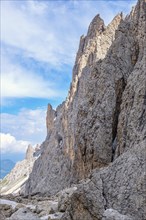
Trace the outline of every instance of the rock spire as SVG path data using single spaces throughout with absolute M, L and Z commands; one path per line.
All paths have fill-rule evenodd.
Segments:
M 145 143 L 146 125 L 145 121 L 146 115 L 145 107 L 146 103 L 145 47 L 145 26 L 146 22 L 145 9 L 145 0 L 139 0 L 136 6 L 129 15 L 124 18 L 122 14 L 118 14 L 106 28 L 103 21 L 98 14 L 90 24 L 87 35 L 81 37 L 79 46 L 73 71 L 73 77 L 68 96 L 65 102 L 58 106 L 55 112 L 49 104 L 47 114 L 47 126 L 48 134 L 46 139 L 42 146 L 42 151 L 41 155 L 35 162 L 32 173 L 26 184 L 25 195 L 39 193 L 51 196 L 56 194 L 61 190 L 74 184 L 78 184 L 77 189 L 70 198 L 70 201 L 62 220 L 98 220 L 105 219 L 107 214 L 111 216 L 116 215 L 120 218 L 124 218 L 136 220 L 142 220 L 146 218 L 144 210 L 145 209 L 144 196 L 144 165 L 145 157 L 144 153 Z

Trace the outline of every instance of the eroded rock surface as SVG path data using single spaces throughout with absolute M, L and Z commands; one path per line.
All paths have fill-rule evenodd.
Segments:
M 35 150 L 34 149 L 31 145 L 28 145 L 27 152 L 26 150 L 26 155 L 25 159 L 31 161 L 29 160 L 33 160 L 33 155 Z
M 132 220 L 132 218 L 125 215 L 121 215 L 118 211 L 112 209 L 108 209 L 104 212 L 102 220 Z
M 98 91 L 96 85 L 96 79 L 93 79 L 93 75 L 96 71 L 94 65 L 98 60 L 99 64 L 105 57 L 107 52 L 115 38 L 115 31 L 122 20 L 122 15 L 118 14 L 113 20 L 109 26 L 105 27 L 103 21 L 98 14 L 91 23 L 86 37 L 82 37 L 80 43 L 73 72 L 73 79 L 69 93 L 66 101 L 56 108 L 55 112 L 49 104 L 46 118 L 48 135 L 43 145 L 43 150 L 40 158 L 36 161 L 31 175 L 26 187 L 26 194 L 32 193 L 46 193 L 49 195 L 54 194 L 87 176 L 92 169 L 96 167 L 101 167 L 107 165 L 111 160 L 111 149 L 109 145 L 109 141 L 111 142 L 110 134 L 105 133 L 105 126 L 102 122 L 104 114 L 100 115 L 100 109 L 97 108 L 99 103 L 95 99 L 101 99 L 104 91 L 96 97 Z M 105 136 L 105 138 L 100 140 L 97 146 L 97 140 L 100 135 Z M 89 127 L 91 132 L 93 135 L 89 134 L 88 133 Z M 98 136 L 94 141 L 94 135 Z M 100 92 L 103 88 L 99 88 Z M 89 146 L 87 142 L 91 142 Z
M 123 215 L 130 215 L 132 219 L 136 220 L 139 219 L 143 220 L 146 216 L 145 209 L 145 202 L 146 202 L 144 194 L 145 194 L 145 162 L 146 160 L 144 152 L 145 150 L 145 143 L 144 141 L 139 144 L 132 147 L 134 148 L 124 153 L 119 157 L 111 164 L 106 168 L 94 171 L 89 177 L 89 179 L 82 183 L 71 197 L 71 201 L 62 220 L 81 220 L 85 219 L 92 220 L 100 220 L 105 210 L 111 208 L 117 211 Z
M 27 208 L 21 208 L 13 214 L 11 216 L 8 220 L 28 220 L 26 219 L 35 220 L 40 220 L 40 219 L 37 215 L 33 213 Z
M 0 201 L 0 216 L 2 220 L 7 220 L 11 219 L 18 220 L 16 219 L 25 220 L 37 219 L 44 220 L 52 220 L 57 219 L 55 220 L 60 220 L 63 215 L 63 212 L 60 212 L 58 208 L 58 199 L 59 201 L 61 195 L 65 197 L 65 196 L 67 192 L 72 191 L 73 191 L 73 188 L 69 189 L 66 189 L 66 193 L 65 192 L 61 192 L 53 198 L 44 197 L 36 196 L 30 197 L 32 196 L 27 197 L 17 196 L 11 195 L 13 194 L 5 195 L 1 196 Z
M 7 176 L 0 182 L 0 186 L 1 194 L 9 194 L 13 193 L 15 194 L 19 193 L 24 186 L 24 185 L 30 174 L 32 170 L 34 162 L 36 159 L 36 157 L 34 157 L 35 150 L 34 149 L 31 145 L 28 145 L 28 147 L 26 153 L 25 159 L 21 161 L 17 162 L 15 166 Z
M 58 198 L 59 198 L 58 203 L 58 208 L 60 212 L 65 212 L 67 208 L 70 203 L 70 199 L 73 193 L 76 191 L 77 187 L 73 186 L 75 187 L 65 189 L 57 194 Z
M 136 6 L 129 15 L 124 18 L 122 14 L 118 14 L 106 28 L 103 21 L 98 14 L 90 24 L 87 35 L 81 37 L 80 44 L 73 70 L 73 78 L 67 99 L 54 111 L 49 104 L 47 114 L 47 129 L 48 135 L 42 146 L 41 156 L 36 160 L 30 177 L 26 184 L 25 193 L 26 195 L 39 193 L 41 195 L 54 195 L 64 189 L 80 182 L 77 190 L 67 200 L 67 206 L 63 207 L 64 214 L 62 220 L 101 220 L 103 216 L 109 214 L 109 219 L 116 218 L 129 218 L 142 220 L 146 218 L 145 207 L 145 185 L 144 181 L 146 134 L 146 78 L 145 65 L 146 55 L 145 32 L 146 19 L 145 12 L 145 0 L 139 0 Z M 112 212 L 104 211 L 110 209 L 116 210 Z M 83 179 L 87 180 L 79 182 Z

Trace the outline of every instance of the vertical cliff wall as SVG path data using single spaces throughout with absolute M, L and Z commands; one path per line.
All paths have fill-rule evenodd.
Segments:
M 42 193 L 52 195 L 78 181 L 87 177 L 94 168 L 98 169 L 106 167 L 113 162 L 113 164 L 125 153 L 134 147 L 143 144 L 146 129 L 145 124 L 146 113 L 145 108 L 146 93 L 145 92 L 145 50 L 145 0 L 139 0 L 137 6 L 132 10 L 131 14 L 123 18 L 122 14 L 118 14 L 106 28 L 104 22 L 98 15 L 94 18 L 90 25 L 86 36 L 81 36 L 79 48 L 73 70 L 73 78 L 67 99 L 54 111 L 49 104 L 46 118 L 48 135 L 42 146 L 42 154 L 35 162 L 32 172 L 26 186 L 26 194 Z M 81 220 L 86 218 L 77 218 Z
M 146 42 L 146 2 L 143 0 L 139 0 L 136 6 L 132 11 L 130 15 L 125 18 L 120 24 L 116 32 L 115 40 L 109 50 L 104 60 L 95 64 L 96 71 L 91 71 L 91 74 L 95 73 L 93 83 L 88 82 L 89 88 L 92 84 L 92 92 L 94 83 L 96 88 L 99 93 L 95 95 L 96 99 L 101 102 L 97 105 L 98 110 L 96 118 L 104 114 L 102 125 L 105 125 L 105 135 L 108 131 L 110 139 L 106 139 L 112 150 L 112 162 L 106 167 L 100 169 L 96 168 L 87 179 L 78 185 L 78 189 L 74 192 L 71 198 L 70 203 L 65 213 L 61 219 L 64 220 L 114 220 L 139 220 L 146 219 L 146 212 L 145 207 L 146 203 L 145 192 L 146 194 L 145 175 L 146 153 Z M 88 128 L 85 133 L 87 138 L 82 138 L 84 147 L 87 140 L 89 140 L 87 146 L 88 148 L 94 139 L 90 138 L 91 130 L 87 122 Z M 98 136 L 97 145 L 107 136 L 95 133 L 94 137 Z M 80 121 L 80 129 L 79 138 L 86 121 L 83 117 Z M 103 90 L 102 99 L 98 99 Z M 85 155 L 89 155 L 87 149 Z M 103 150 L 106 145 L 103 145 L 102 148 Z M 98 131 L 101 132 L 101 126 Z M 86 118 L 89 114 L 88 110 Z M 87 101 L 87 106 L 90 104 Z M 102 111 L 99 110 L 102 106 Z M 101 150 L 100 154 L 103 155 Z

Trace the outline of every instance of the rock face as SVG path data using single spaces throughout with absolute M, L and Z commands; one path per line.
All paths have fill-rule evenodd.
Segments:
M 61 212 L 65 212 L 67 208 L 70 203 L 70 199 L 72 195 L 77 188 L 78 187 L 73 187 L 71 188 L 67 188 L 64 190 L 58 193 L 57 196 L 59 197 L 58 202 L 58 210 Z
M 54 127 L 55 115 L 55 110 L 53 110 L 51 105 L 49 103 L 48 105 L 47 112 L 46 121 L 47 133 L 50 137 L 53 127 Z
M 54 111 L 49 104 L 46 118 L 48 135 L 42 146 L 42 151 L 41 155 L 35 162 L 32 173 L 26 184 L 25 193 L 26 195 L 39 193 L 47 195 L 53 195 L 65 188 L 77 183 L 81 180 L 86 178 L 86 180 L 79 184 L 77 189 L 72 195 L 68 206 L 62 219 L 67 220 L 101 220 L 102 218 L 117 219 L 124 218 L 136 220 L 141 220 L 146 219 L 144 193 L 145 188 L 144 181 L 144 172 L 146 137 L 146 84 L 145 61 L 146 57 L 145 38 L 145 26 L 146 22 L 145 9 L 145 0 L 139 0 L 136 6 L 129 15 L 123 18 L 122 14 L 117 15 L 106 28 L 103 21 L 98 14 L 90 24 L 86 38 L 83 35 L 80 40 L 80 44 L 73 70 L 73 79 L 67 99 Z M 113 209 L 113 212 L 105 212 L 106 209 Z
M 36 161 L 30 178 L 26 187 L 26 194 L 33 193 L 48 193 L 48 195 L 54 194 L 87 176 L 90 171 L 94 168 L 104 166 L 110 163 L 112 154 L 111 147 L 107 139 L 111 139 L 110 134 L 105 134 L 105 125 L 102 125 L 102 121 L 104 117 L 103 112 L 100 116 L 101 109 L 97 109 L 98 101 L 93 99 L 100 99 L 103 97 L 96 97 L 96 93 L 103 88 L 96 88 L 97 79 L 92 79 L 95 72 L 94 63 L 100 62 L 106 55 L 106 53 L 114 40 L 115 36 L 115 31 L 122 19 L 122 15 L 118 14 L 113 20 L 109 26 L 105 27 L 102 19 L 97 15 L 91 23 L 86 37 L 81 36 L 80 44 L 73 72 L 73 81 L 66 101 L 63 103 L 54 111 L 50 105 L 48 105 L 47 118 L 46 117 L 48 136 L 43 144 L 43 151 L 40 158 Z M 106 137 L 104 139 L 98 140 L 99 142 L 97 145 L 97 140 L 101 135 Z M 88 141 L 91 144 L 88 146 Z M 89 134 L 89 127 L 91 132 Z M 86 135 L 87 133 L 87 137 L 83 137 Z
M 144 140 L 141 144 L 135 145 L 132 150 L 125 152 L 106 168 L 98 170 L 98 169 L 94 171 L 88 179 L 78 186 L 77 190 L 72 196 L 70 204 L 67 209 L 62 219 L 63 220 L 84 220 L 101 220 L 103 215 L 104 211 L 111 208 L 119 212 L 119 214 L 126 215 L 130 218 L 134 220 L 141 220 L 145 219 L 146 215 L 145 210 L 145 179 L 144 175 L 145 169 L 145 154 L 143 153 L 145 150 L 145 144 Z M 110 214 L 108 219 L 111 219 Z M 117 216 L 116 220 L 120 219 Z M 108 211 L 106 215 L 107 218 Z
M 34 148 L 30 145 L 29 144 L 26 152 L 26 156 L 25 159 L 29 161 L 32 160 L 33 160 Z
M 102 220 L 132 220 L 130 217 L 123 215 L 120 214 L 116 211 L 112 209 L 108 209 L 104 212 Z
M 25 208 L 20 208 L 19 210 L 12 215 L 11 216 L 9 219 L 10 220 L 24 220 L 28 219 L 35 220 L 40 220 L 40 218 L 36 215 L 32 213 L 29 209 Z
M 31 173 L 34 162 L 36 158 L 33 156 L 35 152 L 34 148 L 30 145 L 29 144 L 26 153 L 25 159 L 23 161 L 17 162 L 15 166 L 11 171 L 0 183 L 1 190 L 1 194 L 7 194 L 14 193 L 18 193 L 25 182 L 28 178 L 30 173 Z

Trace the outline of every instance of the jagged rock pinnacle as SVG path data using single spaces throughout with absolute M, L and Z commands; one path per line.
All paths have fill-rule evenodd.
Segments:
M 33 158 L 34 148 L 29 144 L 27 149 L 25 159 L 28 160 L 32 160 Z
M 95 16 L 89 26 L 87 34 L 88 37 L 93 37 L 100 34 L 105 30 L 105 26 L 104 22 L 102 18 L 101 19 L 99 14 Z
M 81 220 L 86 219 L 90 220 L 97 219 L 101 219 L 106 208 L 115 208 L 122 215 L 131 215 L 136 219 L 140 220 L 145 219 L 144 212 L 145 207 L 142 187 L 144 187 L 144 140 L 146 128 L 145 120 L 146 116 L 144 103 L 145 91 L 145 59 L 144 55 L 145 43 L 145 19 L 143 5 L 145 1 L 141 0 L 137 5 L 132 16 L 127 16 L 124 20 L 122 14 L 118 14 L 109 25 L 105 28 L 104 22 L 99 15 L 95 16 L 90 25 L 88 31 L 87 36 L 82 36 L 80 40 L 80 46 L 77 55 L 75 65 L 73 71 L 73 80 L 70 88 L 69 95 L 65 102 L 57 108 L 55 112 L 50 105 L 48 105 L 47 118 L 47 129 L 49 134 L 42 146 L 43 150 L 41 155 L 34 164 L 33 170 L 27 183 L 25 191 L 26 195 L 41 192 L 50 196 L 54 195 L 63 189 L 77 183 L 81 180 L 88 178 L 85 182 L 80 184 L 79 188 L 70 201 L 71 205 L 62 219 L 69 220 L 71 215 L 75 219 Z
M 48 105 L 47 112 L 46 120 L 47 134 L 51 133 L 52 130 L 54 125 L 55 113 L 55 109 L 54 111 L 52 107 L 49 103 Z

